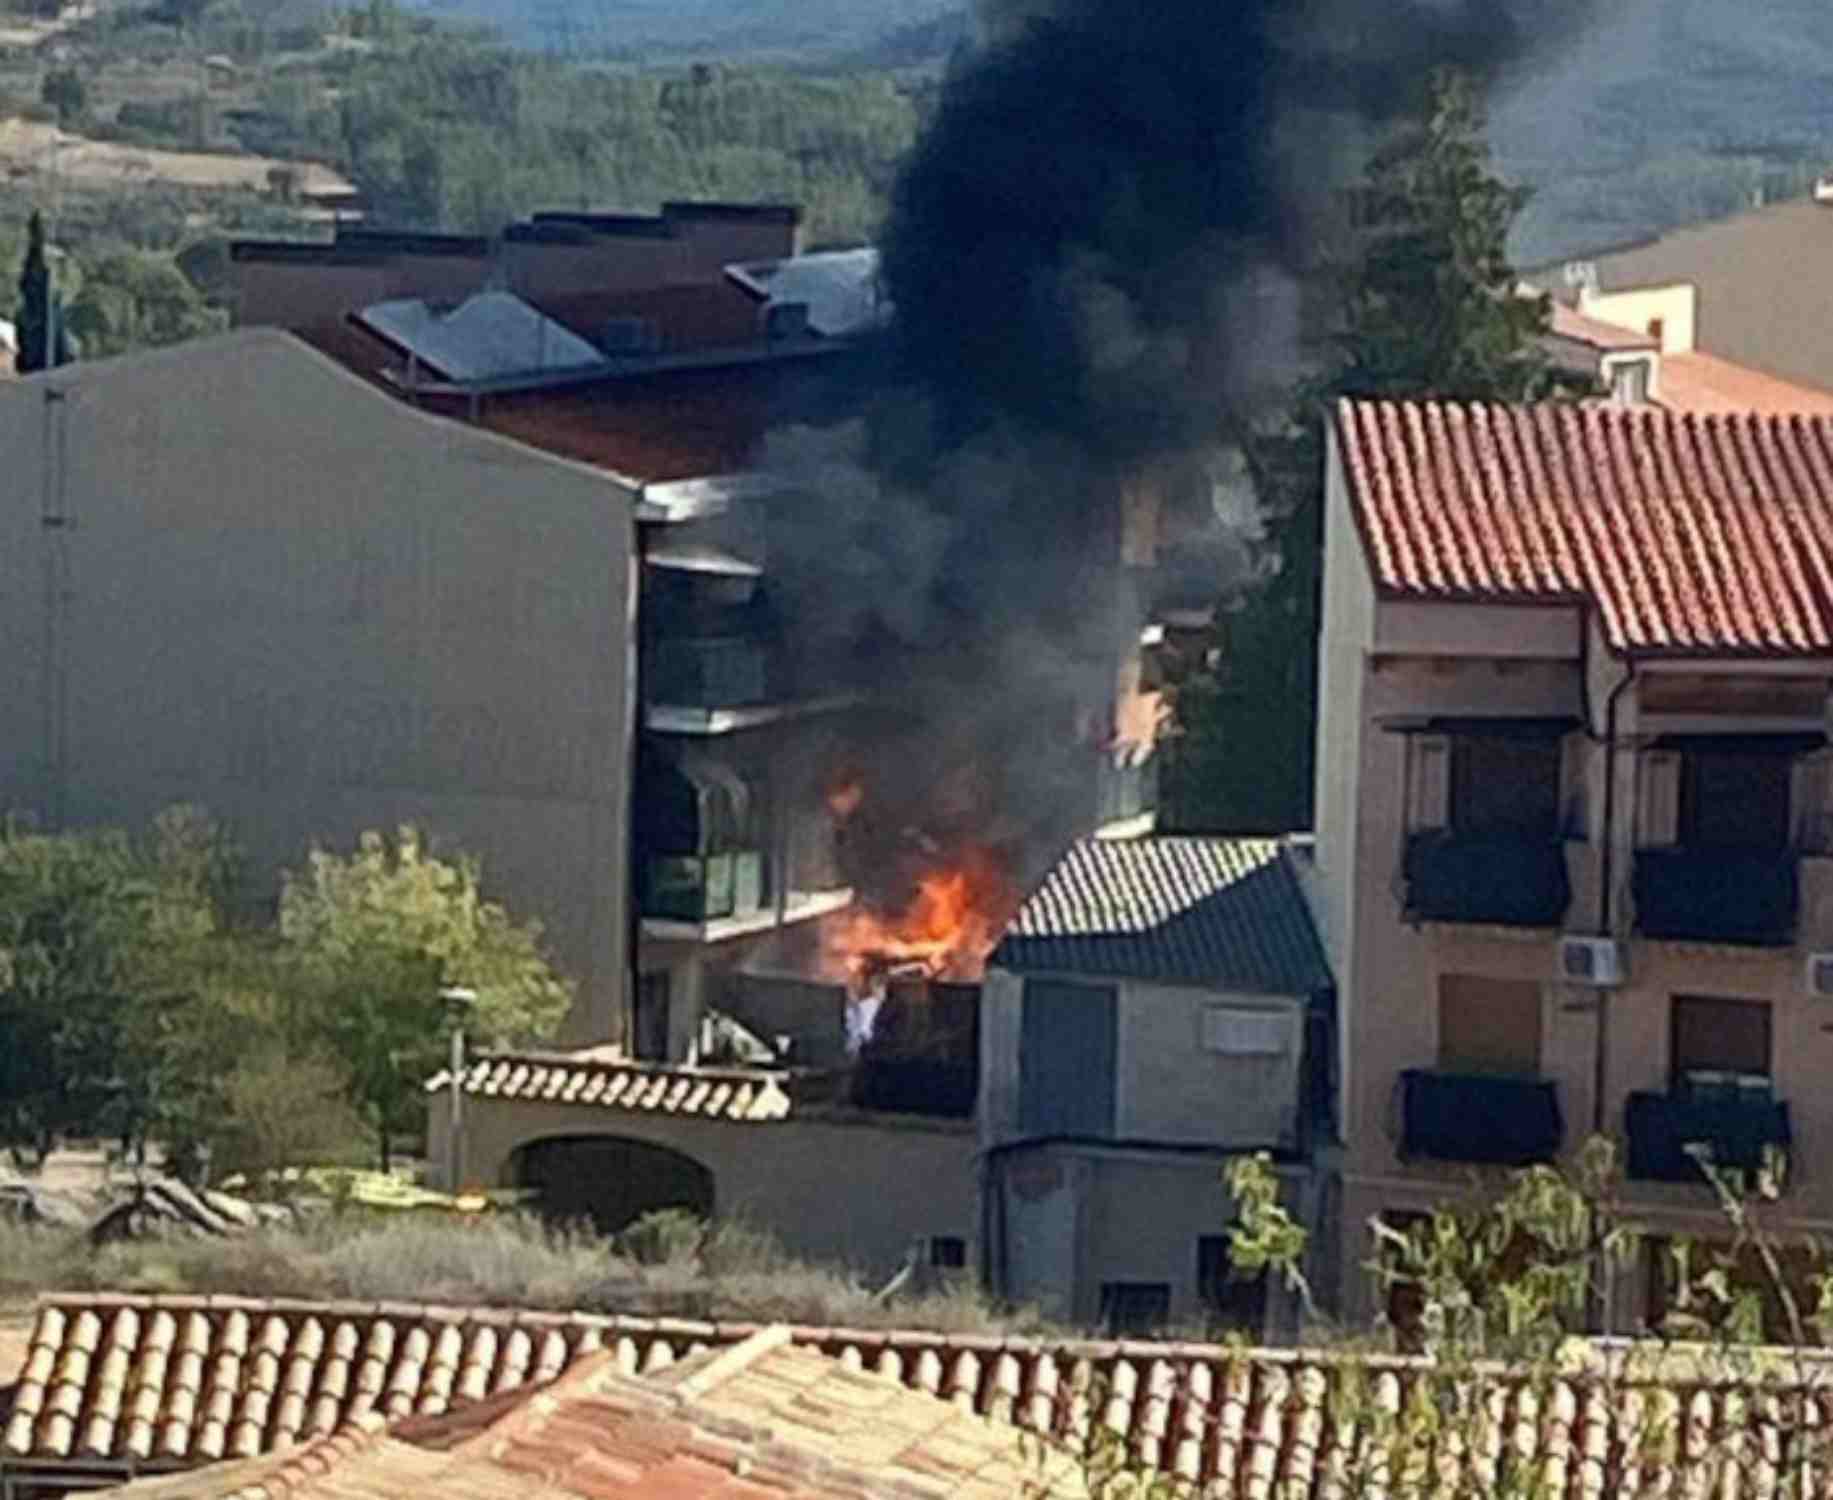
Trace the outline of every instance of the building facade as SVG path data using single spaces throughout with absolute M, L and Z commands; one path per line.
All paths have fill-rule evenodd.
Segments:
M 1828 860 L 1827 688 L 1833 673 L 1833 594 L 1828 593 L 1833 429 L 1825 418 L 1700 417 L 1598 405 L 1521 408 L 1345 402 L 1337 411 L 1329 444 L 1317 861 L 1319 910 L 1342 997 L 1344 1287 L 1361 1313 L 1369 1215 L 1417 1212 L 1467 1187 L 1471 1172 L 1567 1157 L 1592 1133 L 1619 1144 L 1628 1209 L 1656 1236 L 1726 1234 L 1692 1147 L 1705 1147 L 1720 1165 L 1754 1170 L 1773 1146 L 1793 1165 L 1783 1203 L 1791 1227 L 1824 1229 L 1833 1217 L 1833 1180 L 1823 1161 L 1833 1113 L 1816 1081 L 1833 1052 L 1823 950 L 1833 947 L 1833 860 Z M 1619 1286 L 1608 1317 L 1618 1330 L 1637 1326 L 1662 1305 L 1663 1262 L 1656 1255 Z
M 1147 837 L 1086 841 L 1070 850 L 1023 905 L 994 954 L 985 985 L 981 1024 L 982 1240 L 987 1283 L 994 1292 L 1081 1326 L 1104 1325 L 1112 1335 L 1145 1334 L 1171 1327 L 1233 1327 L 1257 1338 L 1291 1333 L 1297 1316 L 1277 1288 L 1233 1276 L 1228 1233 L 1234 1210 L 1222 1173 L 1229 1158 L 1263 1150 L 1275 1159 L 1296 1212 L 1316 1230 L 1323 1224 L 1322 1181 L 1310 1168 L 1314 1148 L 1330 1139 L 1318 1084 L 1329 1064 L 1330 980 L 1290 850 L 1273 840 Z

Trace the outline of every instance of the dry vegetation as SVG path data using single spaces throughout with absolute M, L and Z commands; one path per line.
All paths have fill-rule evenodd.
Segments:
M 81 1234 L 0 1223 L 0 1311 L 51 1290 L 413 1301 L 714 1319 L 777 1321 L 862 1327 L 918 1326 L 939 1331 L 995 1333 L 1037 1331 L 1036 1319 L 992 1308 L 971 1286 L 956 1286 L 878 1301 L 866 1281 L 842 1268 L 807 1264 L 792 1258 L 765 1234 L 736 1224 L 717 1225 L 705 1235 L 627 1235 L 615 1244 L 505 1213 L 467 1220 L 440 1215 L 376 1215 L 351 1211 L 327 1214 L 297 1228 L 263 1230 L 234 1240 L 152 1239 L 91 1250 Z

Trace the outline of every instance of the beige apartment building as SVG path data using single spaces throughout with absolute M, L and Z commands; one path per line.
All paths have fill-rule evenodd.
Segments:
M 1318 906 L 1341 998 L 1343 1280 L 1353 1312 L 1365 1312 L 1368 1216 L 1417 1211 L 1468 1185 L 1471 1173 L 1568 1155 L 1593 1131 L 1615 1138 L 1624 1155 L 1627 1203 L 1655 1236 L 1725 1233 L 1689 1147 L 1705 1143 L 1720 1163 L 1753 1166 L 1775 1145 L 1792 1165 L 1781 1208 L 1791 1228 L 1833 1227 L 1833 1099 L 1821 1085 L 1833 1060 L 1833 858 L 1829 858 L 1828 689 L 1833 673 L 1833 421 L 1823 417 L 1697 416 L 1597 404 L 1512 408 L 1410 403 L 1342 403 L 1328 448 L 1317 852 Z M 1654 1251 L 1615 1296 L 1611 1325 L 1626 1330 L 1659 1310 L 1662 1262 Z

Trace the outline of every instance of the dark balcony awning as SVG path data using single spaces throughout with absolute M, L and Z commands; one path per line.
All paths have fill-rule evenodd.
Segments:
M 1827 746 L 1827 735 L 1817 732 L 1763 734 L 1742 733 L 1728 734 L 1670 734 L 1659 736 L 1654 742 L 1654 748 L 1681 752 L 1735 754 L 1770 754 L 1793 757 L 1814 753 Z
M 1788 850 L 1750 850 L 1682 847 L 1637 850 L 1633 869 L 1632 888 L 1637 931 L 1645 937 L 1669 941 L 1700 941 L 1764 947 L 1786 947 L 1794 941 L 1799 909 L 1798 858 Z
M 1633 1179 L 1706 1184 L 1700 1165 L 1687 1148 L 1706 1146 L 1714 1166 L 1748 1171 L 1758 1169 L 1769 1146 L 1786 1151 L 1793 1139 L 1788 1104 L 1772 1098 L 1737 1099 L 1687 1096 L 1682 1094 L 1632 1093 L 1627 1101 L 1625 1121 L 1629 1147 L 1626 1172 Z
M 1563 1119 L 1554 1085 L 1539 1079 L 1409 1069 L 1400 1076 L 1403 1157 L 1517 1167 L 1551 1159 L 1557 1154 L 1563 1139 Z
M 1408 920 L 1470 923 L 1549 928 L 1562 923 L 1571 895 L 1563 843 L 1553 839 L 1535 840 L 1519 837 L 1467 834 L 1452 830 L 1427 830 L 1410 836 L 1403 859 L 1404 911 Z
M 1382 728 L 1392 733 L 1529 739 L 1557 739 L 1580 728 L 1584 720 L 1577 716 L 1414 716 L 1388 716 L 1379 721 Z

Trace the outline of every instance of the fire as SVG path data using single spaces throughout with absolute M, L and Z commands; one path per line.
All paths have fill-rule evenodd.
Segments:
M 901 911 L 854 910 L 833 919 L 823 937 L 823 965 L 829 976 L 854 986 L 875 972 L 908 966 L 932 977 L 978 979 L 987 957 L 1016 906 L 1016 895 L 999 859 L 988 849 L 970 848 L 945 863 L 925 871 L 917 878 L 914 894 Z

